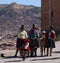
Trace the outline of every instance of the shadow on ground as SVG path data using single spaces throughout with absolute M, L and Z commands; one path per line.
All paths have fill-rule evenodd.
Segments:
M 56 52 L 52 52 L 55 53 L 60 53 L 60 51 L 54 51 Z
M 6 56 L 2 58 L 4 59 L 15 58 L 23 58 L 20 56 L 16 56 L 18 57 L 12 56 Z M 26 58 L 31 58 L 42 57 L 48 57 L 46 55 L 44 56 L 31 56 L 33 57 L 29 56 L 26 56 Z
M 18 57 L 12 56 L 6 56 L 2 58 L 5 58 L 3 59 L 15 58 L 23 58 L 20 56 L 16 56 Z
M 60 57 L 53 57 L 55 58 L 50 58 L 38 59 L 33 59 L 29 61 L 33 61 L 44 60 L 53 60 L 60 59 Z
M 5 63 L 10 62 L 10 63 L 13 62 L 20 62 L 24 60 L 12 60 L 10 61 L 5 61 Z

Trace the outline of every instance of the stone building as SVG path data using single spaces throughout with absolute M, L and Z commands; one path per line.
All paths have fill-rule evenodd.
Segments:
M 47 29 L 49 25 L 53 24 L 55 27 L 55 29 L 60 31 L 60 0 L 41 0 L 41 4 L 42 2 L 41 7 L 42 5 L 41 10 L 41 14 L 42 12 L 41 16 L 42 24 L 41 22 L 42 30 L 43 30 Z

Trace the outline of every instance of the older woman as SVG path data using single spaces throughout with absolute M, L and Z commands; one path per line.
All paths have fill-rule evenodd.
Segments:
M 37 56 L 37 48 L 39 47 L 38 38 L 38 34 L 36 30 L 37 29 L 35 24 L 33 24 L 32 29 L 30 31 L 30 36 L 29 34 L 30 40 L 30 46 L 31 52 L 31 56 Z

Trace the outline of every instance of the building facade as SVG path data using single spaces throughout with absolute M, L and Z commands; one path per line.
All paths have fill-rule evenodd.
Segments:
M 42 23 L 41 24 L 42 30 L 44 30 L 48 28 L 49 26 L 49 25 L 53 24 L 55 27 L 55 29 L 60 31 L 60 0 L 41 0 L 42 5 L 41 3 L 42 8 L 41 6 L 41 11 L 42 15 L 41 13 L 41 19 Z

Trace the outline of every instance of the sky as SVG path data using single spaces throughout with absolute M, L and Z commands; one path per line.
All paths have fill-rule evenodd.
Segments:
M 0 0 L 0 4 L 11 4 L 9 3 L 15 2 L 19 4 L 30 5 L 32 5 L 36 6 L 41 7 L 41 0 Z

